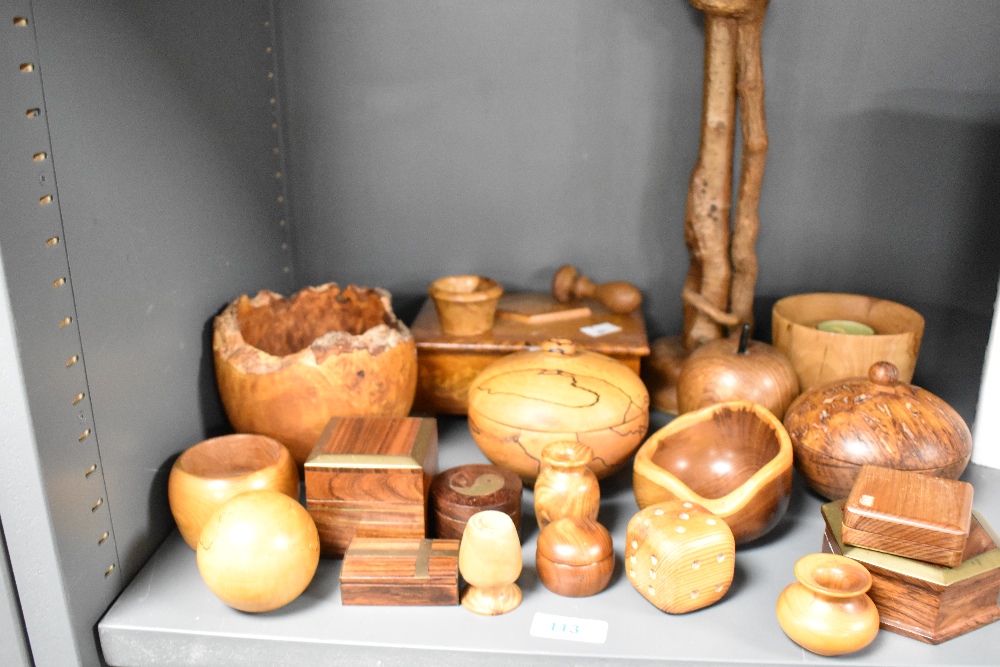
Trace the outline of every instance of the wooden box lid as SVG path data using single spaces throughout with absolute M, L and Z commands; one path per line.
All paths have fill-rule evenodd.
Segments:
M 485 464 L 469 464 L 451 468 L 437 475 L 431 485 L 430 494 L 437 537 L 460 539 L 467 521 L 477 512 L 488 510 L 500 511 L 511 517 L 517 529 L 520 525 L 521 500 L 523 485 L 521 480 L 514 472 L 498 466 Z
M 390 502 L 425 502 L 430 476 L 436 472 L 438 436 L 436 419 L 430 418 L 395 418 L 367 416 L 363 417 L 334 417 L 327 424 L 305 464 L 305 478 L 306 498 L 314 500 L 355 500 L 369 499 Z M 372 477 L 377 478 L 377 483 L 363 481 Z M 389 478 L 401 481 L 390 483 Z
M 843 508 L 843 538 L 846 544 L 860 546 L 951 567 L 959 565 L 971 526 L 973 487 L 968 483 L 906 471 L 870 465 L 864 465 Z
M 458 605 L 458 564 L 459 540 L 370 538 L 356 537 L 351 543 L 345 555 L 340 577 L 343 605 Z

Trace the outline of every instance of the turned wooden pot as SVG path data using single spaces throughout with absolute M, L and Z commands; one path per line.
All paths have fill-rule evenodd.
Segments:
M 498 302 L 503 293 L 502 286 L 490 278 L 472 275 L 459 275 L 439 278 L 431 284 L 428 291 L 436 307 L 442 331 L 446 334 L 457 336 L 470 336 L 485 333 L 492 328 Z
M 594 595 L 604 590 L 610 581 L 613 572 L 615 559 L 613 549 L 612 539 L 606 528 L 590 517 L 566 516 L 553 521 L 541 530 L 536 547 L 536 567 L 539 578 L 548 589 L 557 594 L 568 597 L 584 597 Z
M 415 395 L 417 370 L 415 342 L 409 330 L 393 314 L 390 294 L 383 289 L 349 286 L 342 290 L 333 282 L 321 286 L 305 288 L 288 299 L 265 289 L 252 299 L 244 295 L 233 301 L 214 321 L 213 346 L 217 383 L 227 416 L 236 431 L 269 435 L 283 443 L 301 468 L 328 421 L 334 416 L 374 416 L 405 417 L 409 412 Z
M 287 449 L 279 442 L 269 437 L 253 434 L 231 434 L 205 440 L 187 449 L 174 462 L 168 480 L 168 500 L 171 511 L 182 537 L 192 549 L 196 549 L 199 535 L 208 519 L 221 505 L 238 494 L 253 490 L 270 490 L 279 492 L 297 500 L 299 488 L 298 470 Z
M 633 487 L 639 508 L 674 500 L 694 502 L 727 522 L 737 543 L 744 543 L 764 535 L 778 523 L 787 508 L 791 492 L 793 452 L 789 437 L 780 421 L 764 408 L 746 400 L 718 404 L 679 416 L 648 438 L 635 455 Z
M 637 374 L 622 363 L 604 355 L 579 349 L 569 340 L 560 339 L 543 342 L 539 349 L 507 355 L 491 363 L 470 384 L 468 422 L 474 441 L 492 462 L 516 472 L 526 484 L 533 485 L 541 467 L 541 451 L 546 445 L 563 441 L 577 441 L 591 447 L 595 456 L 588 465 L 600 480 L 623 465 L 639 445 L 648 428 L 649 394 Z
M 868 464 L 956 479 L 963 473 L 971 456 L 972 440 L 970 431 L 961 416 L 943 400 L 922 388 L 901 381 L 897 368 L 887 361 L 871 365 L 867 376 L 836 381 L 802 394 L 790 406 L 784 421 L 794 448 L 796 468 L 813 490 L 833 501 L 848 497 L 861 466 Z
M 867 296 L 836 293 L 811 293 L 791 296 L 779 300 L 772 309 L 772 344 L 789 358 L 798 375 L 801 391 L 806 391 L 839 379 L 865 375 L 871 364 L 880 361 L 890 361 L 898 368 L 900 377 L 906 383 L 912 379 L 924 329 L 924 319 L 917 311 L 896 302 Z M 816 326 L 829 321 L 853 322 L 869 327 L 875 334 L 861 335 L 821 330 Z

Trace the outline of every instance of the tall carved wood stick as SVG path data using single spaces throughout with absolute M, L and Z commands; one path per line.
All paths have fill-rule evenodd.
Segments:
M 762 27 L 769 0 L 762 0 L 750 15 L 740 19 L 737 36 L 737 88 L 742 134 L 742 152 L 740 172 L 740 181 L 734 218 L 731 254 L 733 270 L 729 311 L 741 322 L 753 325 L 753 299 L 758 270 L 755 248 L 760 226 L 758 208 L 768 146 L 765 111 L 761 47 Z
M 691 177 L 685 219 L 685 241 L 690 251 L 690 265 L 684 288 L 698 293 L 707 303 L 724 312 L 728 310 L 731 273 L 729 254 L 733 151 L 735 124 L 736 49 L 738 23 L 725 3 L 691 0 L 692 4 L 705 13 L 705 64 L 703 96 L 702 131 L 698 158 Z M 689 351 L 708 341 L 722 337 L 721 326 L 703 311 L 685 303 L 684 312 L 684 345 Z

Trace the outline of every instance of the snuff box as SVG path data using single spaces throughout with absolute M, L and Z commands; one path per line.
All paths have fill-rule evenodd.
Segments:
M 305 465 L 306 507 L 317 524 L 323 557 L 342 556 L 354 536 L 423 538 L 426 534 L 427 499 L 431 480 L 437 468 L 438 437 L 436 420 L 432 418 L 334 417 L 326 426 Z
M 878 607 L 881 628 L 932 644 L 938 644 L 993 622 L 1000 618 L 1000 539 L 978 512 L 973 511 L 972 523 L 961 564 L 952 569 L 900 556 L 844 544 L 841 531 L 843 518 L 840 500 L 823 505 L 822 512 L 826 525 L 823 550 L 829 553 L 841 554 L 862 563 L 871 573 L 873 582 L 868 594 Z
M 965 482 L 934 477 L 918 473 L 866 465 L 861 470 L 844 506 L 842 536 L 845 544 L 872 549 L 949 567 L 960 566 L 971 523 L 973 486 Z
M 516 529 L 520 526 L 522 483 L 519 477 L 511 471 L 497 466 L 484 464 L 467 464 L 448 469 L 437 475 L 432 482 L 430 502 L 433 512 L 435 534 L 438 538 L 461 539 L 466 524 L 473 514 L 487 510 L 501 511 L 511 517 Z
M 342 604 L 350 605 L 416 606 L 429 605 L 457 605 L 459 601 L 458 574 L 459 541 L 455 540 L 364 538 L 359 537 L 352 541 L 345 555 L 340 577 Z

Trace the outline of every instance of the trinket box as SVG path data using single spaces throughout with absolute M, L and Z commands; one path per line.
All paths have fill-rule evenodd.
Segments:
M 435 477 L 430 489 L 435 534 L 438 538 L 461 539 L 467 521 L 476 513 L 487 510 L 495 510 L 507 514 L 519 530 L 523 484 L 516 474 L 501 467 L 485 464 L 469 464 L 448 469 Z
M 607 529 L 595 520 L 588 517 L 564 516 L 549 524 L 542 529 L 538 538 L 536 550 L 536 567 L 539 578 L 546 588 L 559 595 L 570 597 L 584 597 L 598 594 L 606 588 L 612 576 L 615 562 L 612 539 Z
M 822 551 L 846 556 L 863 564 L 871 573 L 873 582 L 868 594 L 877 606 L 880 617 L 880 626 L 884 629 L 932 644 L 938 644 L 993 622 L 1000 618 L 1000 539 L 978 512 L 972 511 L 972 522 L 961 565 L 951 568 L 936 565 L 843 543 L 841 530 L 843 517 L 840 501 L 826 504 L 821 509 L 826 525 Z
M 436 420 L 429 418 L 335 417 L 328 423 L 305 465 L 306 507 L 317 524 L 323 557 L 342 556 L 355 535 L 367 537 L 422 538 L 426 535 L 427 498 L 432 477 L 436 471 L 438 441 Z
M 949 567 L 960 566 L 971 523 L 973 487 L 968 483 L 882 467 L 866 465 L 862 467 L 844 507 L 842 537 L 845 544 L 872 549 Z
M 360 538 L 353 539 L 345 555 L 340 577 L 342 604 L 347 605 L 405 606 L 456 605 L 459 601 L 458 570 L 459 541 L 455 540 Z
M 467 414 L 471 381 L 492 362 L 506 355 L 531 349 L 549 338 L 568 338 L 584 349 L 611 356 L 638 373 L 641 358 L 649 354 L 649 345 L 644 321 L 640 308 L 628 314 L 616 314 L 597 301 L 589 299 L 563 304 L 547 293 L 517 293 L 500 296 L 493 328 L 484 333 L 471 336 L 453 336 L 443 333 L 433 300 L 426 301 L 411 326 L 417 349 L 418 381 L 415 410 L 432 413 Z

